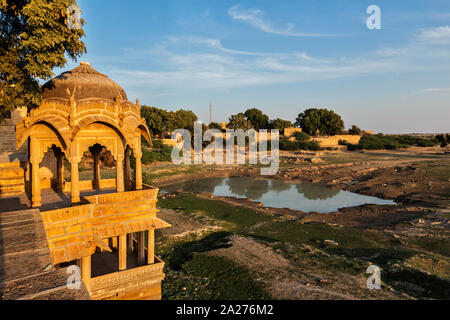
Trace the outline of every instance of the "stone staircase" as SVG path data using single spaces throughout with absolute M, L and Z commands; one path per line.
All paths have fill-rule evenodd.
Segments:
M 21 194 L 25 192 L 24 170 L 20 165 L 20 161 L 13 161 L 15 162 L 4 163 L 0 163 L 0 198 L 8 197 Z

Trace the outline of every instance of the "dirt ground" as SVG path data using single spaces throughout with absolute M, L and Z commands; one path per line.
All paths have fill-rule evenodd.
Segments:
M 403 296 L 387 290 L 377 291 L 371 291 L 360 289 L 353 293 L 349 292 L 348 288 L 364 288 L 366 280 L 365 277 L 345 275 L 345 280 L 340 273 L 338 282 L 337 275 L 325 270 L 312 270 L 310 269 L 306 272 L 299 270 L 298 266 L 294 266 L 291 262 L 275 251 L 251 239 L 237 236 L 234 236 L 230 239 L 233 245 L 229 248 L 216 250 L 209 253 L 215 255 L 226 257 L 252 270 L 256 270 L 259 276 L 257 280 L 262 282 L 276 299 L 289 300 L 346 299 L 346 300 L 361 299 L 399 299 Z
M 352 230 L 377 230 L 409 250 L 418 250 L 423 254 L 415 254 L 405 260 L 402 266 L 411 266 L 425 274 L 439 275 L 438 281 L 446 293 L 450 288 L 450 262 L 448 251 L 450 228 L 450 153 L 448 149 L 434 148 L 411 148 L 405 151 L 359 152 L 282 153 L 280 172 L 272 178 L 293 182 L 307 181 L 335 188 L 396 201 L 397 205 L 365 205 L 342 209 L 331 214 L 309 213 L 287 209 L 267 208 L 261 203 L 245 199 L 218 197 L 208 194 L 198 194 L 198 198 L 216 200 L 270 214 L 288 221 L 295 221 L 305 224 L 322 224 Z M 383 286 L 383 290 L 367 290 L 365 284 L 368 275 L 340 272 L 313 265 L 303 257 L 292 260 L 269 243 L 236 234 L 232 234 L 229 239 L 230 247 L 207 251 L 207 255 L 224 257 L 248 269 L 256 275 L 256 281 L 264 286 L 277 299 L 406 299 L 418 297 L 413 293 L 425 290 L 407 279 L 393 281 L 406 290 L 397 290 L 392 286 Z M 170 238 L 175 241 L 185 238 L 191 239 L 227 228 L 214 220 L 208 220 L 200 213 L 162 209 L 160 217 L 174 225 L 161 233 L 161 243 Z M 160 186 L 201 177 L 238 175 L 259 176 L 259 168 L 223 166 L 201 172 L 160 177 L 155 183 Z M 319 248 L 309 248 L 313 251 Z

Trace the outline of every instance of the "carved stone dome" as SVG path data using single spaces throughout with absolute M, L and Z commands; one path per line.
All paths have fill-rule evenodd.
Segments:
M 44 84 L 43 89 L 43 99 L 49 99 L 56 98 L 69 100 L 73 96 L 75 101 L 92 98 L 114 100 L 118 95 L 122 101 L 128 101 L 127 96 L 123 88 L 118 84 L 93 68 L 86 62 L 81 62 L 79 66 L 72 70 L 63 73 Z

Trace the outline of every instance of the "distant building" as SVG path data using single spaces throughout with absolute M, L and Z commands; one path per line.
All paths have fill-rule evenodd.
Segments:
M 284 137 L 287 138 L 292 138 L 297 133 L 301 133 L 302 131 L 302 129 L 301 128 L 291 127 L 289 128 L 285 128 L 284 131 Z

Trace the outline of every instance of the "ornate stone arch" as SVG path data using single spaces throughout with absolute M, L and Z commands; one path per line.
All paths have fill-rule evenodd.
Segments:
M 115 119 L 104 115 L 99 114 L 91 115 L 82 118 L 77 121 L 77 123 L 71 131 L 71 140 L 73 141 L 76 137 L 79 132 L 84 128 L 94 123 L 102 123 L 108 126 L 114 130 L 120 136 L 124 143 L 128 142 L 127 141 L 127 136 L 124 130 L 120 126 Z
M 61 149 L 66 153 L 70 146 L 70 141 L 69 136 L 70 131 L 66 124 L 65 120 L 61 117 L 52 115 L 50 116 L 45 116 L 33 118 L 32 123 L 27 123 L 23 125 L 22 130 L 17 129 L 16 140 L 16 148 L 19 149 L 25 142 L 30 136 L 36 125 L 42 124 L 46 126 L 51 129 L 59 141 Z M 27 118 L 23 121 L 26 122 Z

